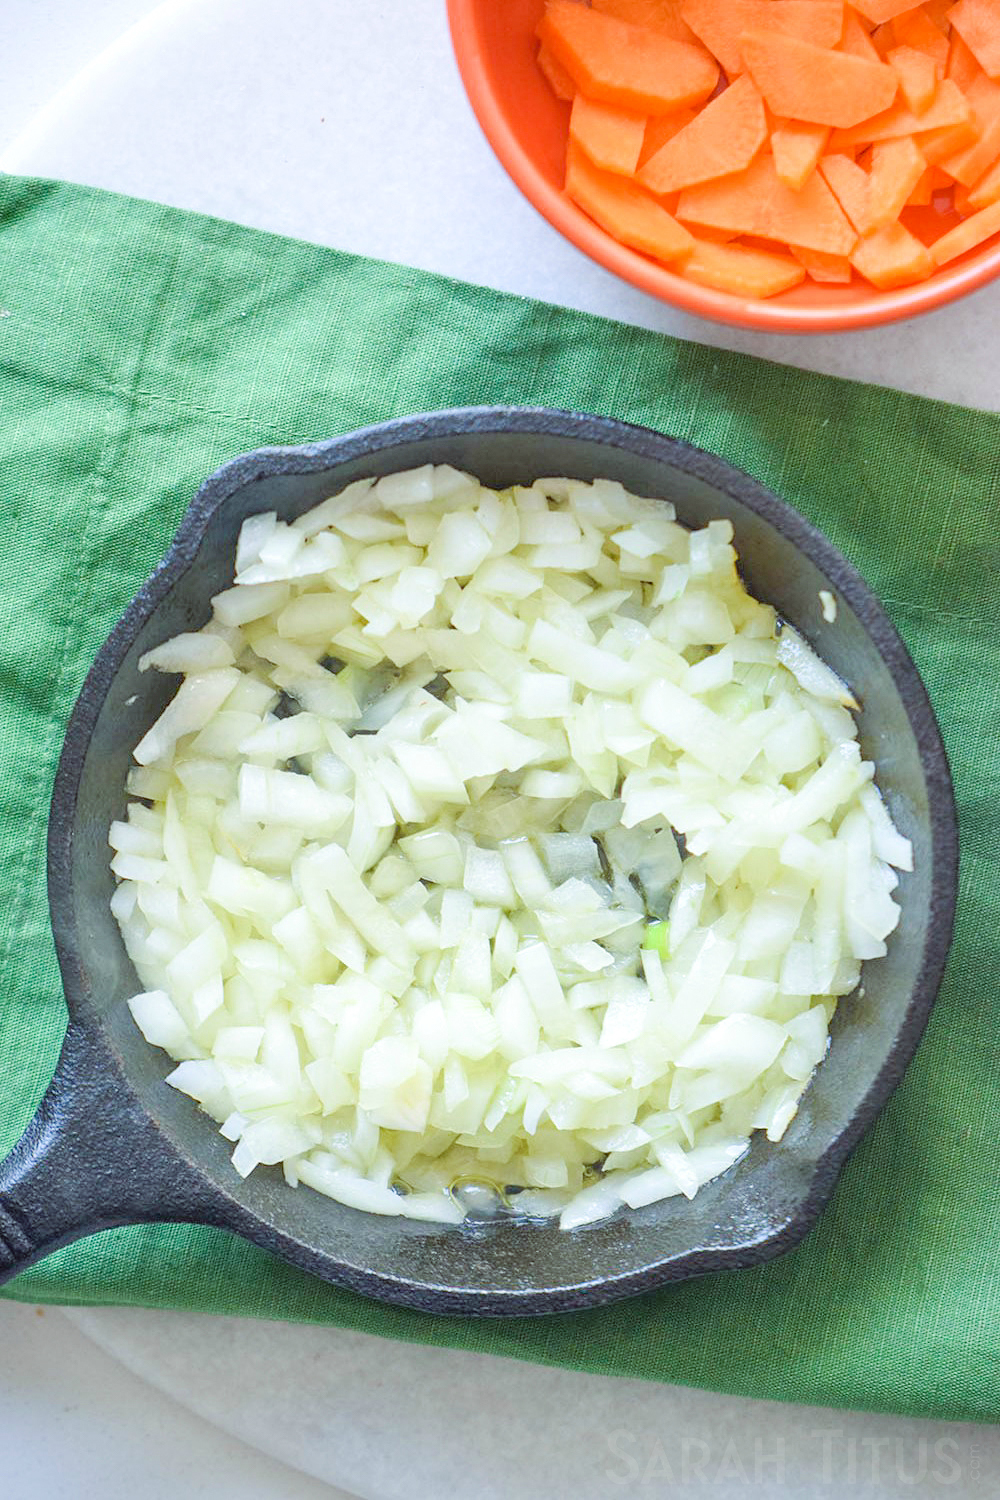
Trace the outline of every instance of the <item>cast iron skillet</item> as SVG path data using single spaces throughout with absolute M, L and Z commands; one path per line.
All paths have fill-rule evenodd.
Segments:
M 953 797 L 946 757 L 924 687 L 896 632 L 858 573 L 801 515 L 722 459 L 648 430 L 592 416 L 542 409 L 474 408 L 404 418 L 312 446 L 261 450 L 226 464 L 200 488 L 165 557 L 114 628 L 84 684 L 67 731 L 52 802 L 48 862 L 51 916 L 70 1018 L 58 1069 L 33 1123 L 0 1170 L 0 1282 L 61 1245 L 101 1228 L 148 1221 L 182 1221 L 225 1227 L 323 1278 L 387 1301 L 436 1312 L 490 1315 L 548 1313 L 600 1304 L 694 1275 L 756 1264 L 791 1248 L 805 1236 L 829 1197 L 843 1163 L 897 1085 L 921 1037 L 945 965 L 954 912 L 957 850 Z M 837 1009 L 832 1047 L 780 1146 L 757 1137 L 745 1159 L 689 1202 L 674 1198 L 574 1232 L 511 1222 L 447 1227 L 367 1215 L 285 1183 L 275 1168 L 241 1181 L 230 1165 L 227 1145 L 193 1102 L 163 1084 L 168 1060 L 144 1042 L 124 1004 L 139 987 L 108 906 L 113 887 L 106 836 L 111 819 L 122 816 L 129 753 L 176 687 L 176 680 L 136 670 L 140 654 L 172 635 L 205 623 L 210 596 L 231 581 L 237 531 L 247 514 L 272 509 L 288 519 L 359 476 L 384 474 L 430 461 L 450 462 L 496 487 L 549 474 L 615 478 L 639 494 L 668 496 L 691 525 L 722 515 L 732 520 L 748 586 L 809 636 L 862 700 L 861 739 L 898 826 L 915 844 L 915 873 L 900 880 L 902 918 L 886 959 L 866 965 L 861 990 Z M 840 604 L 835 626 L 823 626 L 818 592 L 831 589 Z

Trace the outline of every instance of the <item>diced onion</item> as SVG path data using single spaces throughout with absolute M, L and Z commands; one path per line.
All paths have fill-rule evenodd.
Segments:
M 857 985 L 861 963 L 881 957 L 900 915 L 893 891 L 914 862 L 861 758 L 851 692 L 800 636 L 744 590 L 726 521 L 687 531 L 668 503 L 635 498 L 613 482 L 552 479 L 498 492 L 451 468 L 428 466 L 353 484 L 287 524 L 268 512 L 243 523 L 232 586 L 214 598 L 210 624 L 147 650 L 139 665 L 184 676 L 177 693 L 135 749 L 127 816 L 108 830 L 117 884 L 111 906 L 144 989 L 128 1003 L 143 1036 L 178 1063 L 167 1080 L 218 1121 L 240 1175 L 281 1165 L 285 1177 L 360 1211 L 453 1223 L 489 1204 L 527 1219 L 556 1216 L 567 1230 L 698 1189 L 739 1160 L 757 1129 L 779 1141 L 827 1047 L 834 1005 Z

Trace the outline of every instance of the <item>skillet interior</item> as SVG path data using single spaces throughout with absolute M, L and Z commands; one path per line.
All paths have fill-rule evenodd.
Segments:
M 440 1311 L 495 1314 L 555 1311 L 610 1300 L 693 1274 L 755 1263 L 794 1245 L 812 1227 L 846 1156 L 896 1085 L 923 1031 L 947 952 L 954 896 L 954 815 L 947 765 L 930 708 L 914 668 L 880 607 L 853 569 L 802 517 L 723 461 L 644 429 L 569 413 L 485 408 L 406 419 L 308 448 L 263 450 L 228 464 L 201 487 L 167 556 L 128 610 L 95 663 L 70 725 L 56 789 L 50 847 L 50 894 L 55 932 L 72 1019 L 102 1032 L 138 1098 L 205 1189 L 190 1217 L 226 1225 L 319 1274 L 388 1300 Z M 841 1002 L 833 1027 L 833 1044 L 784 1140 L 775 1147 L 759 1136 L 738 1166 L 701 1190 L 693 1202 L 674 1198 L 565 1235 L 553 1227 L 499 1223 L 451 1228 L 361 1214 L 303 1188 L 292 1192 L 275 1169 L 261 1169 L 242 1182 L 230 1167 L 228 1146 L 190 1100 L 163 1085 L 168 1060 L 144 1042 L 125 1006 L 139 985 L 108 907 L 113 887 L 106 836 L 109 821 L 122 815 L 129 752 L 173 692 L 177 680 L 136 670 L 140 654 L 181 629 L 198 628 L 208 617 L 210 596 L 231 582 L 236 536 L 247 514 L 272 509 L 289 519 L 360 475 L 387 473 L 430 461 L 453 463 L 496 487 L 549 474 L 615 478 L 638 493 L 670 498 L 688 525 L 724 515 L 732 520 L 747 585 L 811 638 L 862 701 L 861 741 L 898 827 L 915 845 L 915 873 L 900 879 L 902 918 L 885 960 L 865 965 L 861 992 Z M 823 627 L 818 593 L 828 587 L 840 601 L 836 625 Z

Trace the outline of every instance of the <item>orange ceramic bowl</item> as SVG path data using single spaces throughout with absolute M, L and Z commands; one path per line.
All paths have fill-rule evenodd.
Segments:
M 556 99 L 536 64 L 535 28 L 545 0 L 448 0 L 449 21 L 458 64 L 472 106 L 491 146 L 518 187 L 552 225 L 595 261 L 644 291 L 690 313 L 717 321 L 777 333 L 827 333 L 877 326 L 935 309 L 1000 277 L 1000 245 L 995 241 L 966 254 L 922 283 L 892 291 L 879 291 L 856 278 L 849 286 L 821 285 L 808 281 L 769 300 L 748 299 L 697 285 L 615 240 L 584 214 L 562 191 L 570 105 Z M 927 209 L 912 227 L 930 239 L 958 220 Z

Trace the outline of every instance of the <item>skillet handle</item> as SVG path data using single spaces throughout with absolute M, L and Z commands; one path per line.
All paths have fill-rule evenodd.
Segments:
M 70 1023 L 55 1075 L 29 1128 L 0 1167 L 0 1285 L 52 1251 L 97 1230 L 146 1221 L 218 1222 L 209 1188 L 199 1174 L 189 1166 L 152 1121 L 122 1075 L 113 1054 L 104 1042 Z

